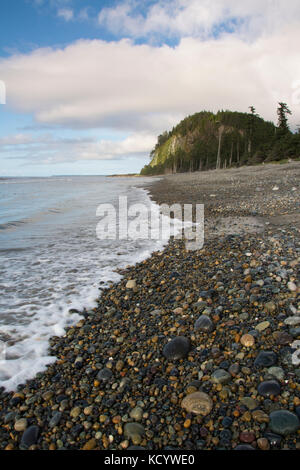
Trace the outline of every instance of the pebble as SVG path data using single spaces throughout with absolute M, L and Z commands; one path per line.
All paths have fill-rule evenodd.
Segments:
M 18 432 L 24 432 L 27 427 L 27 419 L 23 418 L 22 418 L 18 420 L 17 420 L 14 425 L 14 429 Z
M 245 334 L 241 337 L 240 341 L 243 346 L 247 347 L 251 347 L 255 344 L 255 340 L 253 336 L 249 334 Z
M 284 380 L 285 375 L 283 369 L 281 367 L 277 367 L 273 366 L 275 367 L 270 367 L 268 370 L 268 374 L 271 376 L 275 377 L 278 381 Z
M 134 289 L 136 286 L 136 280 L 128 280 L 126 284 L 126 288 L 129 289 Z
M 268 423 L 269 421 L 269 417 L 264 411 L 260 410 L 256 410 L 252 412 L 252 416 L 253 420 L 261 424 L 262 423 Z
M 145 449 L 149 451 L 213 449 L 296 449 L 299 435 L 294 417 L 300 416 L 299 366 L 292 362 L 293 341 L 300 339 L 300 323 L 288 325 L 290 316 L 300 317 L 300 305 L 295 292 L 287 288 L 288 281 L 296 283 L 299 253 L 297 230 L 291 224 L 278 227 L 265 226 L 263 233 L 218 236 L 198 251 L 187 251 L 181 241 L 171 240 L 163 252 L 155 252 L 146 260 L 134 266 L 120 269 L 121 281 L 102 289 L 95 309 L 79 312 L 83 318 L 75 325 L 66 328 L 66 335 L 49 338 L 50 355 L 58 358 L 33 379 L 19 386 L 15 393 L 0 391 L 1 412 L 0 417 L 0 449 L 105 449 L 111 451 L 126 449 Z M 265 195 L 258 203 L 254 198 L 235 198 L 223 204 L 217 196 L 214 207 L 207 207 L 208 215 L 231 217 L 234 203 L 237 217 L 255 211 L 258 216 L 266 214 L 271 217 L 281 210 L 284 215 L 296 201 L 268 199 Z M 276 419 L 271 417 L 279 410 L 292 413 L 294 434 L 278 434 L 286 431 L 281 422 L 281 431 L 276 428 Z M 177 337 L 183 337 L 188 347 L 178 356 L 170 354 L 169 360 L 161 352 Z M 24 417 L 28 420 L 28 428 L 21 432 L 15 430 L 15 423 Z M 251 336 L 247 344 L 243 338 L 246 334 Z
M 35 425 L 32 425 L 26 429 L 23 434 L 21 439 L 20 448 L 21 450 L 25 450 L 29 448 L 31 446 L 35 444 L 36 444 L 40 431 L 39 427 Z
M 254 410 L 258 405 L 257 406 L 257 401 L 255 400 L 251 397 L 243 397 L 240 402 L 241 402 L 241 404 L 245 406 L 250 410 Z
M 143 409 L 141 407 L 137 406 L 131 410 L 130 415 L 131 418 L 137 420 L 135 421 L 140 421 L 142 419 L 143 413 Z
M 257 444 L 260 450 L 268 450 L 270 449 L 270 445 L 268 440 L 265 438 L 260 438 L 257 440 Z
M 256 325 L 255 329 L 259 331 L 260 332 L 264 331 L 266 329 L 270 326 L 270 322 L 268 321 L 264 321 L 262 322 L 257 325 Z
M 276 308 L 276 306 L 274 302 L 272 301 L 265 303 L 264 307 L 267 312 L 271 313 L 275 312 Z
M 232 378 L 230 374 L 230 373 L 223 369 L 217 369 L 216 372 L 215 370 L 211 376 L 213 382 L 221 384 L 226 384 L 230 382 Z
M 260 351 L 256 358 L 254 362 L 254 365 L 257 367 L 270 367 L 276 364 L 277 362 L 277 355 L 272 351 Z
M 60 412 L 55 412 L 49 423 L 49 427 L 52 428 L 58 425 L 62 417 L 62 413 Z
M 297 285 L 293 282 L 289 281 L 291 282 L 288 282 L 288 289 L 292 292 L 298 291 L 297 290 Z
M 247 431 L 243 431 L 240 435 L 239 438 L 241 442 L 246 443 L 252 443 L 255 439 L 255 434 L 252 432 Z
M 208 333 L 212 332 L 214 329 L 214 325 L 212 321 L 209 317 L 205 315 L 202 315 L 196 320 L 195 325 L 195 330 L 199 330 Z
M 188 338 L 181 336 L 175 338 L 166 344 L 163 349 L 163 355 L 169 360 L 178 360 L 186 357 L 190 350 L 191 346 L 190 341 Z
M 98 372 L 97 376 L 97 380 L 98 380 L 105 383 L 106 382 L 107 382 L 111 379 L 113 375 L 112 371 L 108 368 L 104 368 Z
M 194 393 L 187 395 L 183 400 L 181 404 L 182 408 L 186 409 L 189 413 L 193 413 L 197 415 L 201 415 L 204 416 L 208 415 L 211 411 L 213 407 L 213 402 L 209 395 L 203 392 L 194 392 Z
M 299 428 L 300 423 L 298 417 L 293 413 L 289 411 L 285 410 L 280 410 L 270 413 L 270 427 L 273 432 L 285 436 L 296 432 Z
M 286 318 L 284 321 L 285 324 L 289 326 L 295 326 L 300 324 L 300 316 L 293 316 Z
M 138 423 L 126 423 L 124 427 L 124 436 L 130 438 L 137 436 L 143 436 L 145 432 L 145 427 Z
M 261 395 L 265 397 L 275 396 L 279 395 L 281 390 L 278 382 L 274 380 L 268 380 L 270 381 L 265 381 L 260 383 L 257 390 L 258 390 L 259 395 Z
M 84 450 L 88 451 L 92 450 L 97 446 L 97 442 L 95 438 L 90 439 L 87 443 L 83 446 L 82 450 Z
M 81 408 L 79 407 L 74 407 L 70 412 L 70 416 L 75 419 L 79 416 L 81 412 Z

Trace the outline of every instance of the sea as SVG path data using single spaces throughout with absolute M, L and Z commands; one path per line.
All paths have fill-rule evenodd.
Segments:
M 139 203 L 150 209 L 159 209 L 142 186 L 150 180 L 138 177 L 68 176 L 45 178 L 0 178 L 0 386 L 10 391 L 45 369 L 47 365 L 55 361 L 55 357 L 49 355 L 49 337 L 65 335 L 65 328 L 75 324 L 82 318 L 80 312 L 94 308 L 103 289 L 120 280 L 121 276 L 116 270 L 147 259 L 154 251 L 162 250 L 168 239 L 98 239 L 96 230 L 99 219 L 96 208 L 103 204 L 112 204 L 117 209 L 120 197 L 127 197 L 128 206 Z M 145 224 L 151 224 L 151 218 L 145 215 Z

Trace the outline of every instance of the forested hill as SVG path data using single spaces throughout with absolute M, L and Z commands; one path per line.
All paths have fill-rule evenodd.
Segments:
M 294 134 L 289 130 L 286 114 L 291 114 L 284 102 L 278 109 L 279 122 L 277 127 L 271 122 L 267 122 L 257 115 L 253 106 L 250 113 L 246 113 L 227 111 L 220 111 L 216 114 L 204 111 L 195 114 L 184 119 L 169 132 L 165 132 L 158 137 L 157 143 L 150 155 L 151 162 L 141 170 L 141 175 L 150 175 L 224 168 L 279 160 L 289 158 L 297 160 L 300 156 L 300 133 Z

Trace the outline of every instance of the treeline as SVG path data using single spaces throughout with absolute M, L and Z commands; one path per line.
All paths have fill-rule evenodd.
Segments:
M 255 164 L 286 159 L 295 159 L 300 157 L 300 131 L 293 133 L 289 130 L 287 115 L 292 114 L 285 103 L 280 103 L 277 110 L 278 116 L 278 125 L 266 121 L 259 116 L 253 106 L 249 107 L 250 112 L 246 113 L 227 111 L 220 111 L 215 114 L 211 112 L 204 111 L 185 118 L 169 132 L 164 133 L 158 137 L 157 144 L 150 154 L 151 162 L 142 169 L 141 174 L 146 175 L 162 174 L 168 172 L 170 173 L 216 169 Z

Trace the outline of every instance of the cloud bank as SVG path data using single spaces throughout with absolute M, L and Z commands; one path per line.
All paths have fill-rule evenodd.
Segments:
M 103 26 L 117 33 L 133 37 L 109 42 L 102 40 L 80 40 L 63 48 L 48 48 L 38 49 L 26 55 L 19 54 L 0 60 L 0 78 L 5 81 L 7 89 L 7 105 L 16 111 L 33 115 L 37 125 L 81 130 L 90 129 L 111 129 L 128 133 L 129 137 L 119 144 L 109 141 L 105 142 L 74 143 L 71 149 L 75 158 L 120 158 L 131 153 L 145 154 L 150 151 L 157 135 L 176 124 L 184 116 L 204 109 L 214 111 L 221 109 L 247 111 L 250 105 L 254 105 L 258 113 L 266 119 L 276 121 L 277 101 L 287 102 L 293 113 L 290 122 L 294 126 L 300 122 L 300 64 L 299 57 L 300 5 L 299 1 L 290 0 L 288 7 L 280 0 L 241 2 L 233 0 L 200 1 L 170 0 L 166 2 L 158 2 L 143 14 L 136 12 L 136 3 L 123 3 L 116 7 L 103 9 L 98 16 L 98 22 Z M 162 35 L 180 35 L 178 45 L 137 44 L 133 38 L 158 32 Z
M 40 135 L 28 134 L 17 134 L 0 139 L 0 153 L 7 158 L 12 158 L 24 160 L 30 164 L 53 164 L 67 162 L 94 160 L 119 160 L 125 157 L 143 157 L 155 143 L 154 137 L 145 133 L 140 133 L 131 135 L 122 141 L 118 142 L 110 140 L 98 140 L 92 137 L 70 138 L 58 138 L 49 133 Z

